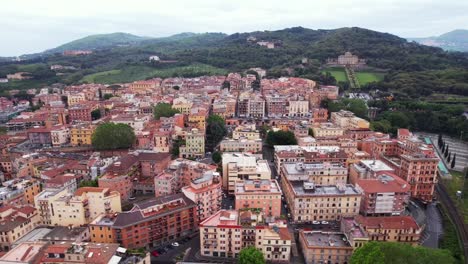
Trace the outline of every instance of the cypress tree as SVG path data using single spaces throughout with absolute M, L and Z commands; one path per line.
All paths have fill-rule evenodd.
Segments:
M 455 152 L 451 163 L 451 168 L 453 169 L 455 166 L 456 158 L 456 154 Z

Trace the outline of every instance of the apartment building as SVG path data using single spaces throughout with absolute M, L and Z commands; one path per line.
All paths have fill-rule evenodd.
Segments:
M 184 195 L 191 200 L 197 205 L 198 219 L 202 221 L 207 218 L 219 211 L 221 208 L 222 194 L 221 181 L 220 176 L 218 172 L 207 171 L 204 175 L 191 181 L 189 186 L 184 186 L 181 190 Z
M 179 194 L 171 195 L 157 198 L 143 202 L 135 203 L 133 208 L 129 211 L 118 214 L 112 227 L 115 231 L 116 242 L 124 247 L 133 249 L 140 248 L 151 248 L 156 247 L 168 242 L 178 240 L 189 235 L 198 230 L 198 226 L 197 205 L 183 194 Z
M 183 97 L 179 97 L 173 100 L 172 108 L 177 110 L 181 113 L 187 115 L 189 115 L 192 107 L 193 106 L 193 102 Z
M 116 219 L 118 214 L 111 213 L 113 214 L 102 214 L 97 217 L 88 225 L 90 236 L 90 241 L 94 243 L 115 243 L 116 237 L 115 230 L 113 229 L 113 225 Z
M 263 214 L 266 216 L 281 217 L 281 197 L 282 193 L 278 181 L 265 179 L 266 180 L 242 180 L 236 181 L 234 194 L 235 196 L 235 209 L 239 210 L 247 208 L 253 209 L 257 208 L 262 210 Z
M 367 217 L 359 215 L 355 219 L 355 223 L 362 228 L 367 234 L 370 241 L 381 241 L 392 242 L 407 243 L 413 245 L 419 245 L 423 229 L 423 227 L 418 226 L 418 225 L 412 216 L 391 216 L 371 217 Z
M 23 205 L 27 204 L 34 205 L 34 198 L 41 190 L 41 183 L 34 179 L 20 178 L 22 179 L 15 179 L 3 182 L 0 188 L 0 207 L 10 205 Z
M 252 180 L 271 179 L 271 173 L 270 168 L 266 160 L 261 160 L 257 157 L 253 155 L 244 153 L 222 153 L 223 181 L 223 189 L 228 190 L 229 194 L 234 194 L 235 190 L 235 182 L 238 180 L 246 180 L 244 179 Z
M 84 93 L 77 93 L 73 94 L 69 94 L 67 97 L 68 105 L 71 106 L 78 104 L 84 101 L 86 101 L 86 98 Z
M 293 117 L 301 117 L 308 116 L 309 114 L 309 101 L 308 101 L 303 98 L 298 97 L 293 99 L 289 100 L 288 111 L 288 116 Z
M 59 147 L 66 144 L 70 142 L 70 131 L 68 127 L 69 126 L 58 125 L 60 126 L 53 126 L 50 131 L 51 136 L 52 146 L 57 147 Z
M 70 130 L 70 142 L 72 146 L 90 146 L 92 143 L 92 135 L 94 132 L 96 127 L 94 125 L 88 124 L 80 124 L 73 126 Z
M 384 216 L 399 215 L 403 213 L 409 201 L 410 193 L 410 185 L 405 181 L 394 174 L 386 173 L 381 173 L 376 178 L 368 179 L 358 179 L 355 184 L 356 188 L 363 193 L 360 210 L 361 214 L 365 215 L 380 216 Z
M 376 179 L 379 174 L 386 173 L 393 174 L 394 170 L 389 166 L 385 163 L 383 161 L 374 159 L 375 160 L 361 160 L 358 162 L 350 165 L 349 171 L 350 169 L 349 179 L 350 183 L 355 184 L 360 179 Z
M 301 230 L 299 233 L 299 242 L 301 246 L 306 263 L 311 264 L 333 263 L 342 264 L 348 264 L 354 249 L 349 242 L 344 234 L 340 232 L 314 231 L 309 231 Z
M 28 233 L 40 224 L 40 216 L 38 212 L 32 205 L 28 205 L 14 206 L 8 205 L 0 208 L 0 251 L 8 251 L 12 248 L 12 244 Z
M 364 129 L 369 129 L 370 123 L 366 120 L 355 116 L 352 112 L 344 110 L 340 110 L 339 112 L 335 112 L 331 113 L 331 117 L 330 118 L 331 122 L 345 129 L 353 129 L 357 128 Z
M 81 187 L 74 194 L 59 192 L 54 195 L 47 197 L 49 206 L 45 209 L 49 211 L 51 225 L 68 226 L 78 226 L 90 223 L 93 219 L 102 214 L 121 212 L 120 193 L 108 189 L 96 187 Z
M 344 129 L 341 127 L 332 123 L 316 123 L 312 128 L 314 138 L 321 139 L 336 139 L 343 136 L 344 134 Z
M 347 182 L 348 174 L 348 168 L 346 168 L 344 164 L 340 163 L 332 163 L 328 162 L 320 163 L 316 162 L 314 163 L 292 162 L 282 163 L 281 173 L 280 174 L 282 178 L 286 178 L 292 181 L 301 180 L 305 181 L 312 182 L 317 185 L 334 185 Z
M 200 234 L 201 256 L 220 257 L 237 258 L 242 248 L 249 246 L 255 247 L 262 252 L 266 260 L 274 262 L 288 262 L 290 258 L 291 243 L 292 239 L 290 234 L 285 224 L 281 223 L 269 225 L 265 223 L 262 213 L 256 214 L 251 211 L 222 210 L 200 223 Z
M 193 128 L 190 132 L 186 133 L 185 138 L 185 145 L 181 146 L 180 145 L 179 153 L 180 151 L 179 157 L 184 158 L 195 158 L 204 157 L 205 151 L 205 134 L 204 132 L 197 129 L 198 128 Z
M 262 152 L 263 142 L 262 144 L 262 139 L 252 139 L 241 138 L 237 139 L 225 139 L 220 142 L 220 146 L 219 147 L 221 152 L 243 152 L 256 153 L 260 153 Z
M 293 181 L 283 178 L 281 182 L 284 195 L 290 211 L 292 222 L 299 223 L 327 220 L 339 220 L 344 217 L 353 216 L 359 214 L 362 193 L 357 190 L 352 184 L 322 185 L 315 185 L 314 183 L 306 181 Z
M 245 138 L 251 140 L 261 139 L 260 138 L 260 132 L 257 130 L 256 129 L 255 124 L 250 124 L 252 125 L 244 125 L 236 126 L 233 132 L 232 137 L 232 138 L 236 140 L 241 138 Z
M 348 156 L 344 150 L 337 146 L 316 146 L 312 147 L 293 145 L 278 145 L 273 147 L 275 151 L 274 158 L 275 165 L 278 174 L 280 174 L 281 166 L 283 162 L 297 162 L 310 163 L 317 162 L 321 163 L 325 162 L 346 164 Z

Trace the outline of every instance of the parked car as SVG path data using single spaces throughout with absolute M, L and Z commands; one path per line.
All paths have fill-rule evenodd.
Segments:
M 171 246 L 176 247 L 180 246 L 178 242 L 173 242 L 171 245 Z
M 158 257 L 159 255 L 158 251 L 156 250 L 155 250 L 151 252 L 151 255 L 155 257 Z
M 322 221 L 321 224 L 326 225 L 328 225 L 330 223 L 326 221 Z
M 313 221 L 312 223 L 313 225 L 317 225 L 320 224 L 320 221 Z

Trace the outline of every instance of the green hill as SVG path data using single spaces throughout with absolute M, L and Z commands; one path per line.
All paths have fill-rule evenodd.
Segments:
M 124 33 L 118 32 L 119 33 L 101 34 L 88 36 L 83 38 L 72 41 L 50 50 L 45 51 L 45 53 L 53 53 L 62 52 L 66 50 L 91 50 L 107 48 L 113 47 L 121 45 L 129 45 L 137 43 L 151 38 L 146 37 L 142 37 L 134 35 L 128 33 Z
M 65 57 L 60 54 L 48 54 L 19 63 L 9 62 L 0 62 L 0 76 L 19 69 L 18 65 L 43 63 L 47 65 L 58 64 L 76 66 L 78 71 L 54 78 L 67 84 L 76 83 L 85 80 L 98 80 L 102 82 L 127 81 L 159 75 L 175 74 L 172 69 L 184 69 L 180 76 L 192 76 L 199 73 L 220 72 L 213 69 L 222 69 L 226 71 L 242 71 L 251 67 L 261 67 L 268 70 L 268 77 L 276 77 L 289 75 L 313 79 L 326 84 L 333 84 L 335 79 L 324 75 L 321 67 L 327 58 L 335 58 L 347 51 L 366 59 L 369 68 L 378 68 L 377 73 L 383 73 L 376 76 L 357 76 L 366 83 L 362 89 L 368 89 L 369 84 L 373 88 L 412 97 L 425 96 L 432 93 L 446 93 L 462 95 L 468 95 L 468 84 L 462 76 L 468 76 L 468 53 L 448 52 L 436 47 L 431 47 L 412 42 L 394 35 L 355 27 L 330 30 L 315 30 L 299 27 L 272 31 L 260 31 L 228 35 L 221 33 L 183 33 L 164 38 L 142 39 L 132 45 L 120 46 L 116 42 L 120 35 L 111 34 L 113 41 L 107 43 L 108 35 L 103 38 L 94 36 L 84 39 L 90 46 L 72 46 L 73 41 L 58 48 L 65 49 L 103 46 L 105 41 L 107 47 L 99 50 L 88 56 Z M 152 55 L 157 55 L 163 60 L 169 60 L 174 62 L 167 64 L 150 63 L 147 58 Z M 261 40 L 274 42 L 276 46 L 273 50 L 260 46 L 256 42 Z M 305 64 L 300 63 L 303 58 L 308 58 L 309 62 Z M 116 72 L 126 73 L 117 78 Z M 42 71 L 37 76 L 48 76 Z M 144 69 L 142 75 L 136 69 Z M 256 41 L 247 41 L 254 37 Z M 192 65 L 205 65 L 201 67 Z

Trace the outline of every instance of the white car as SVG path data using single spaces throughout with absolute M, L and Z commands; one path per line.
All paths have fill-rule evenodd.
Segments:
M 175 247 L 178 247 L 179 245 L 179 243 L 177 242 L 173 242 L 171 245 Z
M 320 224 L 320 221 L 313 221 L 312 223 L 313 225 L 317 225 Z
M 322 221 L 321 224 L 326 225 L 330 224 L 329 223 L 328 221 Z

